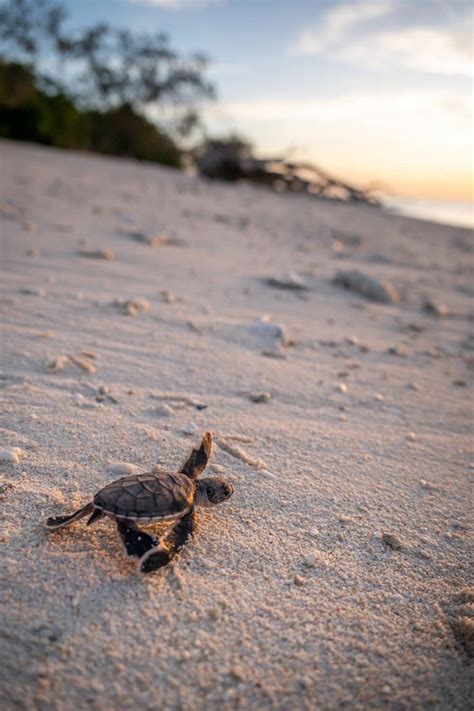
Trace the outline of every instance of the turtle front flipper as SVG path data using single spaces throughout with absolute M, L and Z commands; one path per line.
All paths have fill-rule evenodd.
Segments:
M 206 467 L 211 454 L 212 446 L 212 436 L 211 432 L 206 432 L 203 436 L 202 442 L 199 449 L 193 449 L 193 450 L 188 458 L 179 471 L 192 479 L 197 479 Z
M 141 572 L 146 573 L 152 572 L 168 564 L 176 554 L 191 538 L 196 528 L 196 514 L 195 509 L 193 506 L 190 511 L 167 530 L 165 534 L 160 538 L 158 546 L 152 548 L 142 556 L 139 562 L 139 568 Z
M 48 518 L 45 524 L 47 528 L 52 530 L 64 527 L 79 519 L 80 519 L 92 513 L 93 509 L 93 505 L 91 501 L 83 507 L 70 515 L 66 515 L 51 517 Z
M 140 558 L 146 554 L 149 550 L 157 547 L 159 543 L 158 538 L 139 529 L 133 521 L 117 521 L 117 526 L 120 536 L 125 547 L 126 551 L 129 556 L 135 556 Z

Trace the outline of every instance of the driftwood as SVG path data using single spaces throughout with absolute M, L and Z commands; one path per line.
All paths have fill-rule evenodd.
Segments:
M 333 177 L 319 168 L 308 164 L 297 164 L 278 159 L 257 159 L 247 155 L 242 155 L 233 146 L 217 145 L 211 145 L 207 150 L 197 161 L 197 166 L 201 175 L 210 179 L 217 179 L 229 181 L 244 179 L 267 186 L 279 192 L 305 192 L 320 198 L 362 203 L 376 206 L 380 206 L 380 201 L 368 190 L 361 189 Z

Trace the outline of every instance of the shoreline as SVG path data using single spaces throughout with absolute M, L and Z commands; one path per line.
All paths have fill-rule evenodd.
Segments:
M 387 196 L 382 199 L 385 201 L 384 206 L 389 212 L 393 212 L 417 219 L 435 223 L 450 227 L 458 227 L 472 231 L 474 228 L 474 203 L 462 201 L 453 201 L 431 200 L 412 198 L 390 197 Z

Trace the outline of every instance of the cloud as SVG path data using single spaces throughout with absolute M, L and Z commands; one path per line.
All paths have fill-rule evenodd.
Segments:
M 354 28 L 389 15 L 394 8 L 393 0 L 363 0 L 362 2 L 342 4 L 330 9 L 324 16 L 322 25 L 303 32 L 300 36 L 296 47 L 297 51 L 303 54 L 318 54 L 333 47 L 346 38 Z
M 295 49 L 299 54 L 323 54 L 346 62 L 363 64 L 377 70 L 384 69 L 408 68 L 420 72 L 438 75 L 472 77 L 472 11 L 467 7 L 457 15 L 452 15 L 449 24 L 443 15 L 443 26 L 434 25 L 422 14 L 417 18 L 410 17 L 411 23 L 407 28 L 399 25 L 404 18 L 403 7 L 393 0 L 377 2 L 365 1 L 357 3 L 346 3 L 330 9 L 323 17 L 320 25 L 310 30 L 303 31 L 298 38 Z M 433 17 L 438 19 L 438 14 L 433 12 Z M 418 24 L 412 21 L 418 19 Z
M 404 123 L 413 119 L 430 121 L 443 119 L 453 121 L 460 121 L 469 124 L 472 116 L 472 109 L 468 98 L 463 99 L 456 93 L 436 91 L 422 92 L 412 90 L 395 92 L 356 94 L 345 94 L 335 97 L 310 100 L 306 99 L 268 99 L 221 103 L 215 106 L 211 104 L 205 112 L 209 115 L 218 115 L 230 116 L 234 119 L 254 122 L 300 120 L 316 120 L 322 122 L 340 121 L 350 123 L 362 120 L 366 125 L 383 123 L 398 126 L 402 117 Z
M 381 31 L 373 37 L 370 45 L 359 42 L 353 42 L 337 51 L 337 56 L 347 61 L 363 62 L 374 67 L 382 67 L 387 65 L 404 67 L 425 73 L 440 75 L 468 77 L 472 77 L 472 51 L 466 44 L 466 38 L 470 33 L 470 27 L 466 26 L 450 32 L 445 30 L 435 29 L 412 28 L 401 31 Z

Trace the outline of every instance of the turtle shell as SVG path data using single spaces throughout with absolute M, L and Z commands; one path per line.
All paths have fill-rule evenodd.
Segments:
M 195 483 L 184 475 L 179 473 L 155 472 L 128 476 L 115 481 L 101 489 L 95 496 L 93 502 L 94 508 L 103 511 L 103 513 L 116 518 L 146 522 L 180 516 L 192 505 L 195 497 Z

